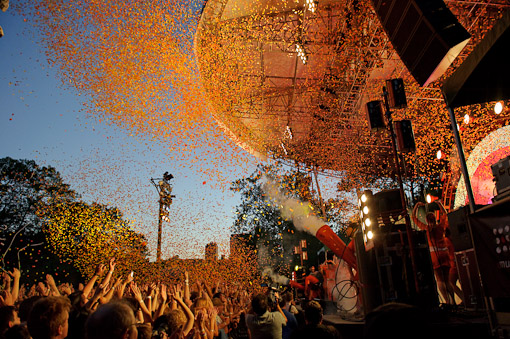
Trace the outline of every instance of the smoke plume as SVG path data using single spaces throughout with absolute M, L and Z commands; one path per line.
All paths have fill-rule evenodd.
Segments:
M 311 204 L 295 198 L 288 197 L 279 189 L 279 185 L 269 178 L 266 177 L 266 181 L 262 187 L 267 196 L 279 206 L 281 213 L 284 218 L 292 220 L 293 224 L 298 230 L 307 232 L 315 236 L 315 235 L 319 228 L 325 224 L 323 220 L 315 215 L 314 210 Z
M 277 283 L 283 285 L 288 285 L 290 280 L 290 279 L 282 275 L 278 274 L 273 271 L 271 267 L 264 267 L 262 271 L 262 275 L 265 276 L 269 276 L 274 283 Z

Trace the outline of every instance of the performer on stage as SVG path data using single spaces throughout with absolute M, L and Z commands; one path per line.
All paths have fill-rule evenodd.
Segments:
M 443 299 L 448 304 L 452 303 L 448 290 L 448 280 L 450 268 L 450 260 L 448 247 L 444 233 L 448 226 L 447 213 L 442 204 L 438 200 L 436 202 L 440 208 L 439 222 L 437 222 L 434 212 L 427 213 L 426 218 L 427 224 L 422 223 L 417 216 L 417 211 L 420 206 L 425 206 L 423 202 L 418 202 L 413 209 L 412 218 L 415 224 L 422 230 L 426 230 L 427 234 L 431 258 L 438 288 Z

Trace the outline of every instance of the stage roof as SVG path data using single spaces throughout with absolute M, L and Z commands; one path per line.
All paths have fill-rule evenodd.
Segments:
M 394 166 L 389 136 L 386 131 L 376 132 L 369 131 L 365 108 L 365 102 L 382 99 L 382 87 L 387 79 L 400 77 L 404 79 L 408 101 L 408 109 L 394 111 L 394 119 L 411 119 L 418 149 L 415 154 L 406 155 L 407 172 L 417 175 L 430 171 L 438 148 L 451 149 L 452 140 L 448 135 L 448 116 L 441 92 L 441 84 L 466 57 L 504 10 L 510 7 L 506 1 L 446 1 L 447 5 L 472 36 L 470 43 L 442 77 L 426 87 L 420 87 L 408 72 L 391 45 L 369 1 L 357 0 L 312 2 L 317 6 L 313 12 L 305 1 L 283 1 L 209 0 L 205 5 L 195 38 L 195 49 L 203 83 L 216 120 L 241 147 L 258 156 L 271 156 L 286 161 L 350 176 L 353 180 L 382 175 L 392 175 Z M 306 63 L 298 53 L 298 45 L 305 50 Z

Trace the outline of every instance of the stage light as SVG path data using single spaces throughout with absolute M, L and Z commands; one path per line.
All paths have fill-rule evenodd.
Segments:
M 307 9 L 313 13 L 315 13 L 316 9 L 317 9 L 317 5 L 318 3 L 314 0 L 306 0 Z
M 293 134 L 291 129 L 287 124 L 286 129 L 286 136 L 290 139 L 294 138 L 293 137 Z
M 438 150 L 436 156 L 438 160 L 442 158 L 442 151 L 440 150 Z
M 432 202 L 432 198 L 430 194 L 427 194 L 426 199 L 427 203 L 431 204 L 430 203 Z
M 304 48 L 300 43 L 296 43 L 296 52 L 301 59 L 301 61 L 304 63 L 302 64 L 306 64 L 307 60 L 307 54 Z
M 372 238 L 373 240 L 373 232 L 372 231 L 368 231 L 367 234 L 367 238 L 371 240 Z
M 503 105 L 502 102 L 497 102 L 494 107 L 494 110 L 495 114 L 499 114 L 501 113 L 503 109 Z
M 469 124 L 470 120 L 470 118 L 469 114 L 465 114 L 463 121 L 465 124 Z
M 359 197 L 360 207 L 360 217 L 361 229 L 364 236 L 365 242 L 365 248 L 367 251 L 374 247 L 374 244 L 372 240 L 374 234 L 373 227 L 377 227 L 377 219 L 371 219 L 373 218 L 377 218 L 377 208 L 376 204 L 377 202 L 373 195 L 372 191 L 366 189 Z M 367 236 L 368 232 L 372 232 L 370 236 Z

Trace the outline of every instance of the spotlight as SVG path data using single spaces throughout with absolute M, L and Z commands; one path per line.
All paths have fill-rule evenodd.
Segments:
M 427 194 L 426 199 L 427 203 L 431 204 L 430 203 L 432 202 L 432 198 L 430 194 Z
M 436 156 L 439 161 L 442 157 L 442 151 L 440 150 L 438 150 Z
M 301 61 L 304 63 L 302 64 L 306 64 L 307 60 L 307 54 L 304 48 L 300 43 L 296 43 L 296 52 L 301 59 Z
M 316 11 L 318 2 L 314 0 L 306 0 L 307 9 L 313 13 Z
M 374 235 L 373 227 L 377 227 L 377 223 L 376 219 L 371 218 L 377 218 L 376 203 L 372 191 L 366 189 L 359 197 L 360 207 L 360 215 L 361 229 L 363 233 L 365 242 L 365 250 L 369 250 L 375 246 L 372 240 Z
M 469 124 L 470 120 L 470 118 L 469 114 L 465 114 L 463 121 L 465 124 Z
M 499 114 L 501 113 L 503 109 L 503 105 L 502 102 L 497 102 L 494 107 L 494 110 L 495 114 Z

